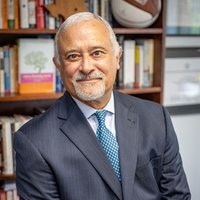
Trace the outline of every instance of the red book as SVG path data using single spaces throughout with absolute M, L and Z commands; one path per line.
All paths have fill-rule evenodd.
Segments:
M 45 17 L 44 10 L 44 0 L 37 0 L 36 10 L 37 22 L 37 29 L 44 29 L 45 27 L 45 22 L 44 15 Z

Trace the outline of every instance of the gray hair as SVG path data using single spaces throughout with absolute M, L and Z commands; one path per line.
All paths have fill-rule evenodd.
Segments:
M 103 23 L 107 28 L 109 32 L 109 34 L 110 40 L 113 46 L 114 50 L 114 54 L 116 55 L 119 53 L 120 49 L 120 47 L 117 41 L 115 34 L 112 29 L 108 22 L 101 17 L 92 13 L 88 12 L 82 12 L 69 16 L 60 27 L 56 34 L 55 39 L 55 57 L 57 62 L 60 63 L 59 55 L 58 50 L 58 40 L 59 36 L 64 30 L 65 29 L 71 25 L 84 21 L 91 20 L 91 19 L 95 19 Z

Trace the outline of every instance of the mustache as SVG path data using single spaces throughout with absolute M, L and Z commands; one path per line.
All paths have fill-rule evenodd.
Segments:
M 79 73 L 75 78 L 76 81 L 84 80 L 96 78 L 101 78 L 99 79 L 104 78 L 104 75 L 102 73 L 98 72 L 93 72 L 89 74 L 87 74 Z

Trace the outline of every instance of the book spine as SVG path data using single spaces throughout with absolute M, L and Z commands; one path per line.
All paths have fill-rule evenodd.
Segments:
M 13 168 L 13 159 L 12 144 L 12 140 L 11 129 L 10 122 L 8 121 L 4 122 L 3 123 L 2 135 L 3 147 L 3 161 L 4 169 L 3 174 L 6 175 L 12 175 L 14 171 Z
M 120 68 L 117 72 L 116 82 L 116 86 L 121 87 L 123 86 L 123 70 L 124 66 L 123 68 L 124 63 L 123 60 L 123 56 L 121 56 L 120 63 Z M 120 35 L 117 39 L 118 39 L 119 46 L 123 49 L 124 49 L 124 35 Z
M 93 0 L 93 13 L 97 15 L 99 14 L 99 1 L 97 0 Z
M 4 73 L 5 75 L 4 68 L 4 51 L 2 47 L 0 47 L 0 94 L 6 93 L 5 92 L 5 80 Z
M 63 91 L 63 87 L 62 82 L 59 71 L 56 69 L 56 92 L 58 93 Z
M 9 60 L 9 46 L 4 46 L 4 62 L 5 78 L 5 93 L 10 93 L 10 68 L 9 63 L 10 65 Z
M 7 29 L 8 27 L 8 23 L 7 8 L 7 0 L 2 0 L 2 9 L 3 23 L 3 29 Z
M 143 87 L 151 87 L 153 83 L 153 65 L 154 63 L 153 64 L 154 55 L 153 57 L 154 52 L 153 54 L 154 49 L 153 44 L 153 39 L 147 39 L 145 40 L 144 41 L 144 66 L 143 75 L 144 73 L 143 82 Z
M 139 55 L 140 57 L 139 52 L 139 47 L 137 44 L 135 47 L 135 79 L 134 86 L 135 88 L 139 88 L 139 66 L 140 68 L 139 63 Z
M 44 29 L 45 27 L 45 22 L 44 18 L 45 14 L 44 13 L 44 1 L 42 0 L 37 0 L 36 12 L 37 20 L 37 29 Z
M 124 86 L 127 87 L 132 87 L 134 86 L 135 70 L 135 41 L 133 40 L 125 40 L 124 43 L 124 69 L 123 73 L 124 77 L 123 76 Z
M 0 0 L 0 29 L 4 28 L 3 27 L 3 14 L 2 7 L 3 5 L 2 0 Z
M 14 45 L 14 84 L 15 88 L 14 89 L 14 93 L 18 93 L 18 46 L 16 45 Z
M 14 0 L 14 27 L 15 29 L 19 29 L 19 0 Z
M 45 10 L 44 12 L 45 24 L 45 28 L 48 29 L 49 29 L 49 20 L 50 14 L 48 10 Z M 49 0 L 44 0 L 44 4 L 47 5 L 49 4 Z
M 15 82 L 15 78 L 14 65 L 14 48 L 12 47 L 10 47 L 9 52 L 9 60 L 10 74 L 10 93 L 14 93 L 15 88 L 15 84 L 14 86 Z
M 29 0 L 28 3 L 28 11 L 29 23 L 29 27 L 32 28 L 36 28 L 36 1 L 34 0 Z
M 14 29 L 14 21 L 15 23 L 14 16 L 14 0 L 8 0 L 7 3 L 7 14 L 8 24 L 8 28 L 13 29 Z
M 49 12 L 49 29 L 55 29 L 55 17 L 53 17 Z M 49 0 L 49 4 L 54 4 L 54 0 Z
M 28 12 L 28 0 L 20 0 L 20 27 L 23 28 L 29 28 Z

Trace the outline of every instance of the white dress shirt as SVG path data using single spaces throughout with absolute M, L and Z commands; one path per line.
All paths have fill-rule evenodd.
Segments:
M 98 121 L 95 115 L 94 114 L 97 110 L 85 104 L 73 97 L 72 97 L 84 115 L 88 121 L 94 131 L 95 134 L 98 126 Z M 111 97 L 108 103 L 103 109 L 108 111 L 106 115 L 105 122 L 106 126 L 112 133 L 116 138 L 115 120 L 115 112 L 114 103 L 114 99 L 113 92 L 111 96 Z

